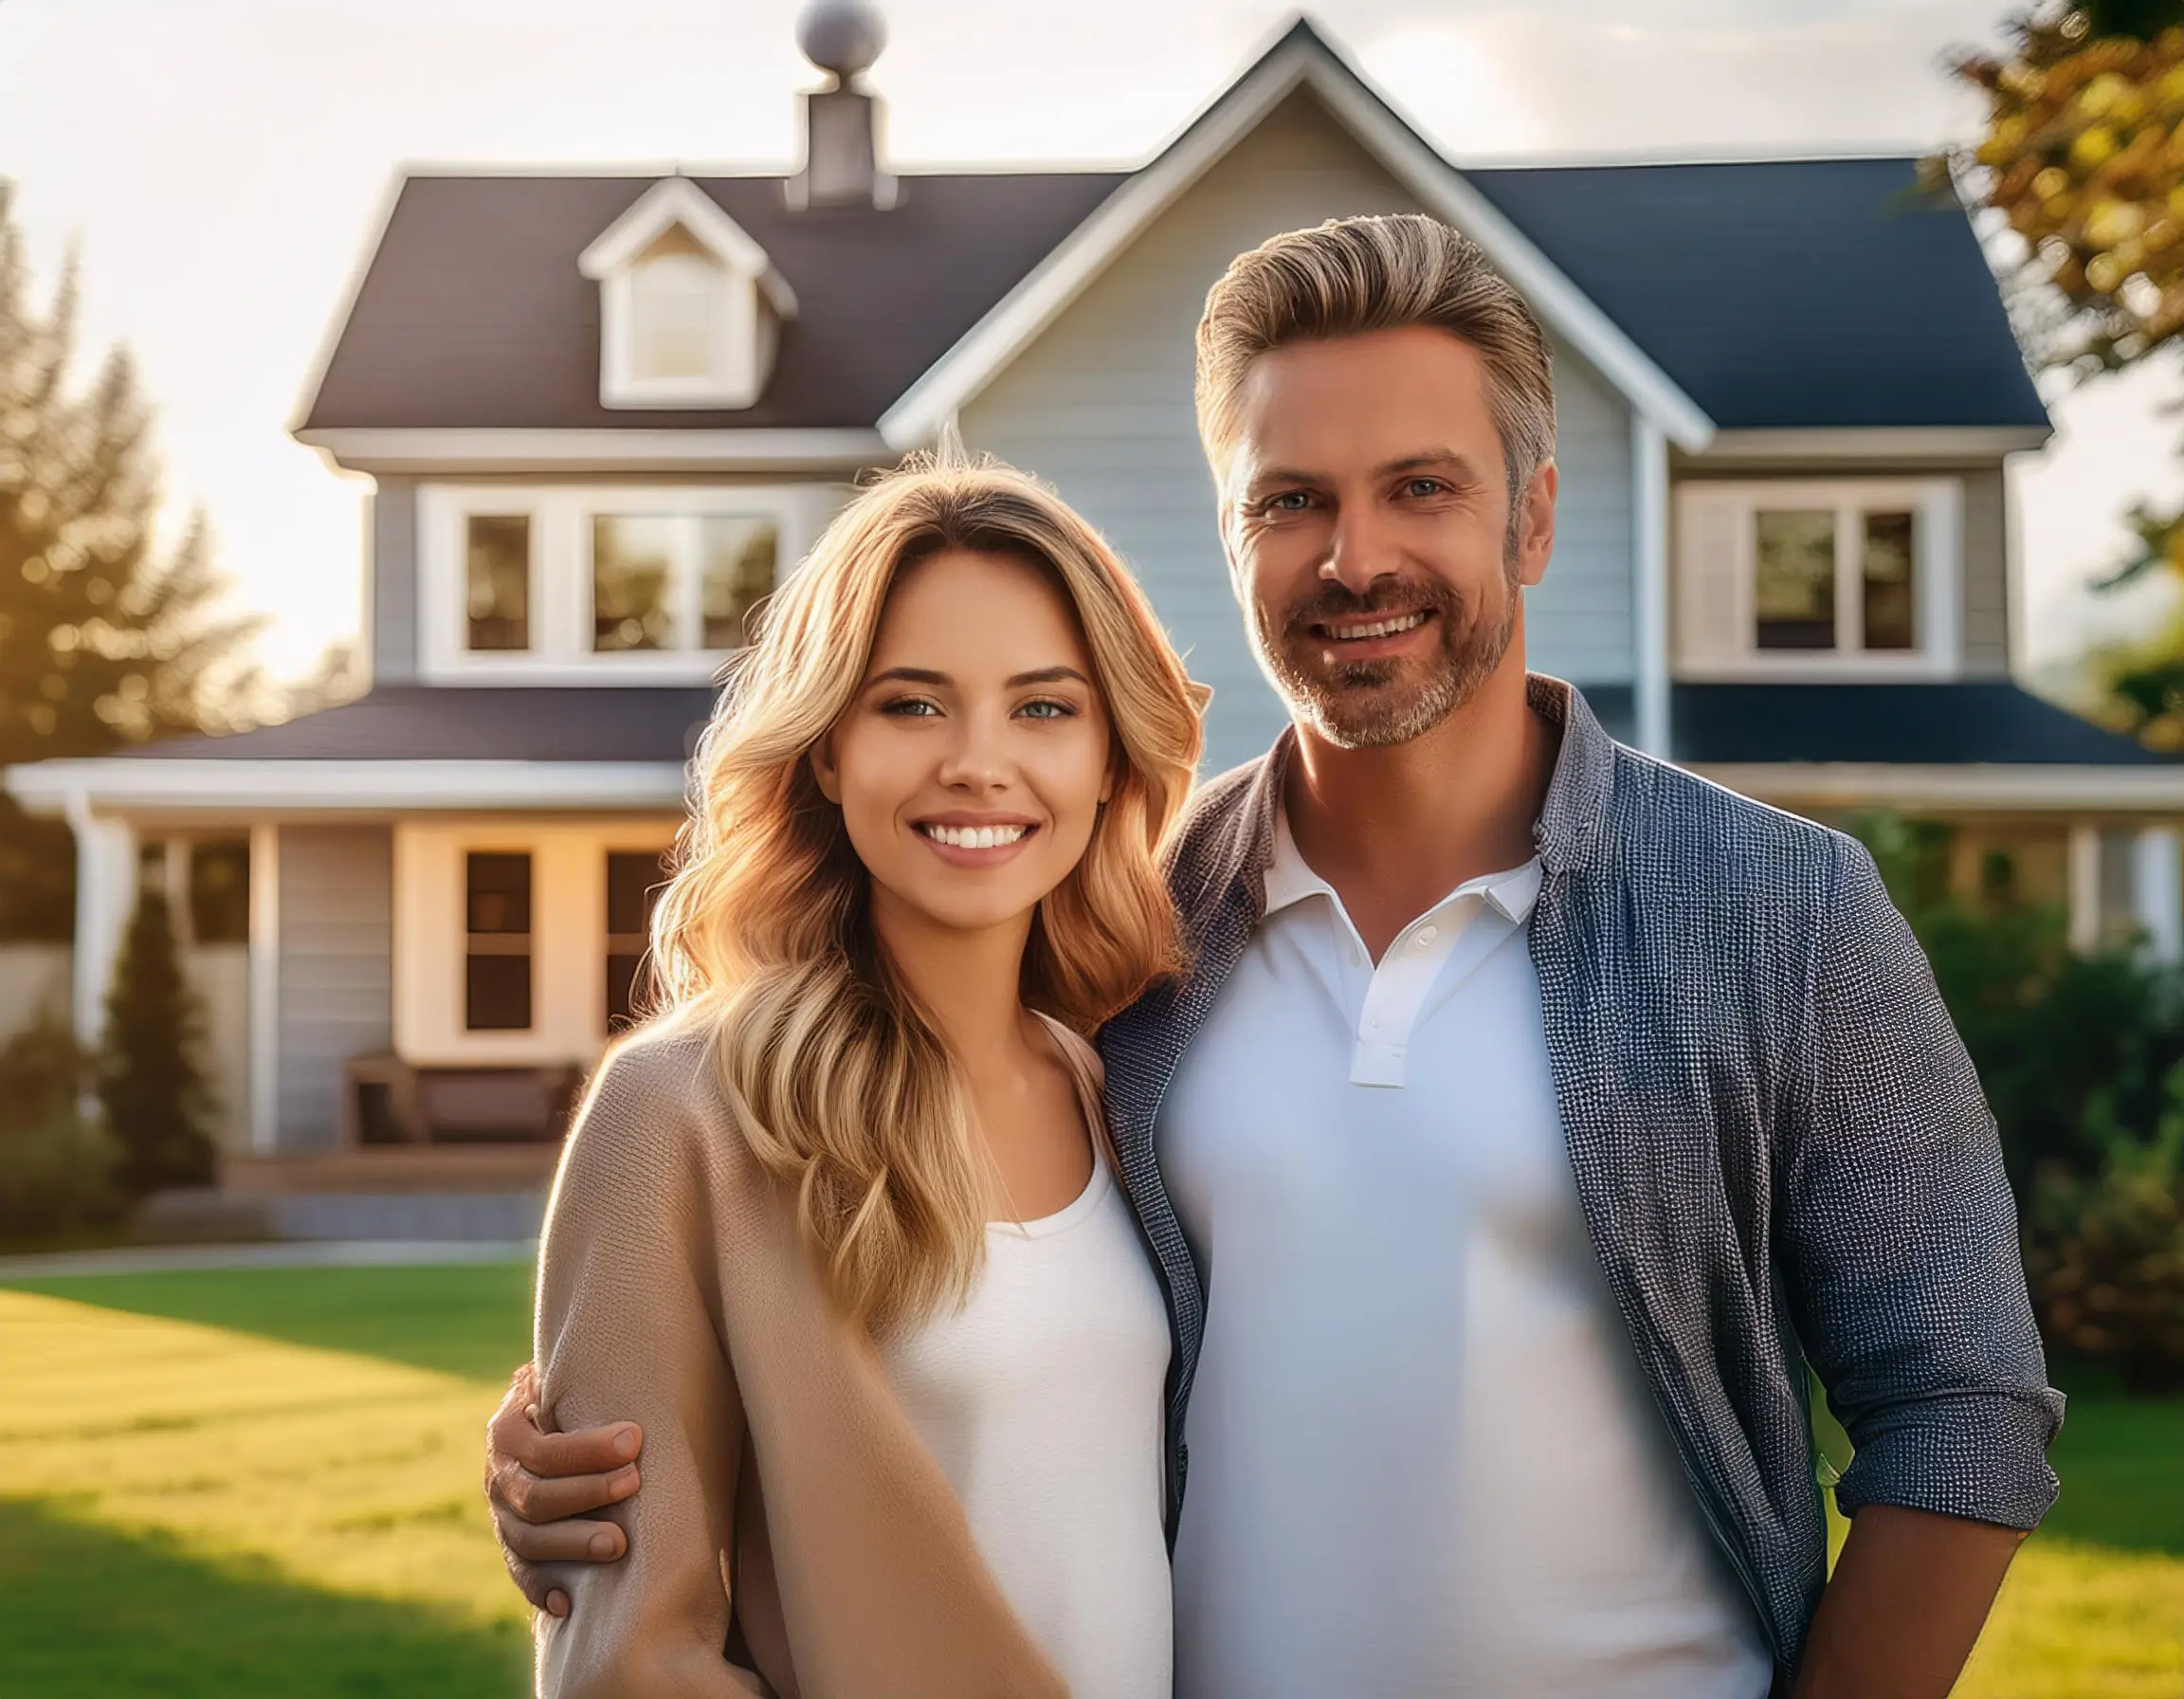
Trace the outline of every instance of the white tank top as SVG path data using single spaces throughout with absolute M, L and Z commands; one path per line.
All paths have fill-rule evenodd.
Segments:
M 1167 1699 L 1172 1690 L 1172 1599 L 1161 1500 L 1162 1401 L 1171 1343 L 1166 1309 L 1125 1199 L 1098 1155 L 1087 1189 L 1062 1212 L 1027 1223 L 989 1223 L 986 1269 L 967 1306 L 882 1342 L 881 1360 L 902 1406 L 958 1495 L 975 1543 L 1017 1616 L 1056 1665 L 1075 1699 Z

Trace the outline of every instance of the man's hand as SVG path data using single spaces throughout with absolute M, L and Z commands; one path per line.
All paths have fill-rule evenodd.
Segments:
M 542 1562 L 615 1561 L 627 1551 L 624 1531 L 611 1522 L 574 1519 L 634 1495 L 641 1486 L 637 1461 L 644 1440 L 636 1424 L 619 1423 L 564 1434 L 542 1433 L 537 1418 L 537 1378 L 534 1366 L 526 1362 L 517 1373 L 488 1426 L 485 1488 L 505 1561 L 514 1580 L 533 1605 L 559 1618 L 569 1614 L 570 1600 L 559 1588 L 548 1588 L 532 1565 Z

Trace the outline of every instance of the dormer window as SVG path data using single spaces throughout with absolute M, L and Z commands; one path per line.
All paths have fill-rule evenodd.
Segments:
M 656 184 L 586 250 L 579 263 L 582 272 L 601 284 L 601 404 L 615 409 L 743 409 L 756 403 L 771 372 L 782 322 L 796 314 L 794 295 L 762 248 L 690 179 L 676 177 Z

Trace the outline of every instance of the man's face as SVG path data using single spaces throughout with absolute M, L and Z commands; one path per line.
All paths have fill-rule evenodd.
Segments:
M 1239 393 L 1239 431 L 1224 484 L 1222 526 L 1230 570 L 1262 664 L 1300 722 L 1340 748 L 1374 747 L 1409 740 L 1438 725 L 1508 659 L 1520 620 L 1520 586 L 1538 583 L 1553 546 L 1556 473 L 1551 463 L 1535 473 L 1512 512 L 1502 443 L 1490 411 L 1485 366 L 1475 349 L 1434 328 L 1409 327 L 1284 346 L 1254 360 Z

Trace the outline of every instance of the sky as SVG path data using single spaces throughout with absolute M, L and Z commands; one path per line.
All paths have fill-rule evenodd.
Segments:
M 0 0 L 0 175 L 11 179 L 34 269 L 48 287 L 69 250 L 81 258 L 86 355 L 125 342 L 155 403 L 173 516 L 200 504 L 212 521 L 235 605 L 268 614 L 262 657 L 275 676 L 299 677 L 359 623 L 364 485 L 287 437 L 305 380 L 405 163 L 783 169 L 793 154 L 793 91 L 819 82 L 792 44 L 797 0 Z M 1312 12 L 1407 115 L 1458 162 L 1536 158 L 1726 156 L 1919 150 L 1973 132 L 1978 110 L 1940 70 L 1952 46 L 1994 43 L 2008 0 L 1319 0 Z M 1138 163 L 1157 150 L 1284 25 L 1281 0 L 888 0 L 889 46 L 868 81 L 887 100 L 887 150 L 895 165 Z M 2168 367 L 2051 396 L 2058 439 L 2013 473 L 2021 562 L 2020 662 L 2049 673 L 2095 636 L 2145 617 L 2148 598 L 2092 597 L 2083 586 L 2124 546 L 2119 514 L 2134 496 L 2184 496 L 2184 422 L 2159 411 L 2184 379 Z

